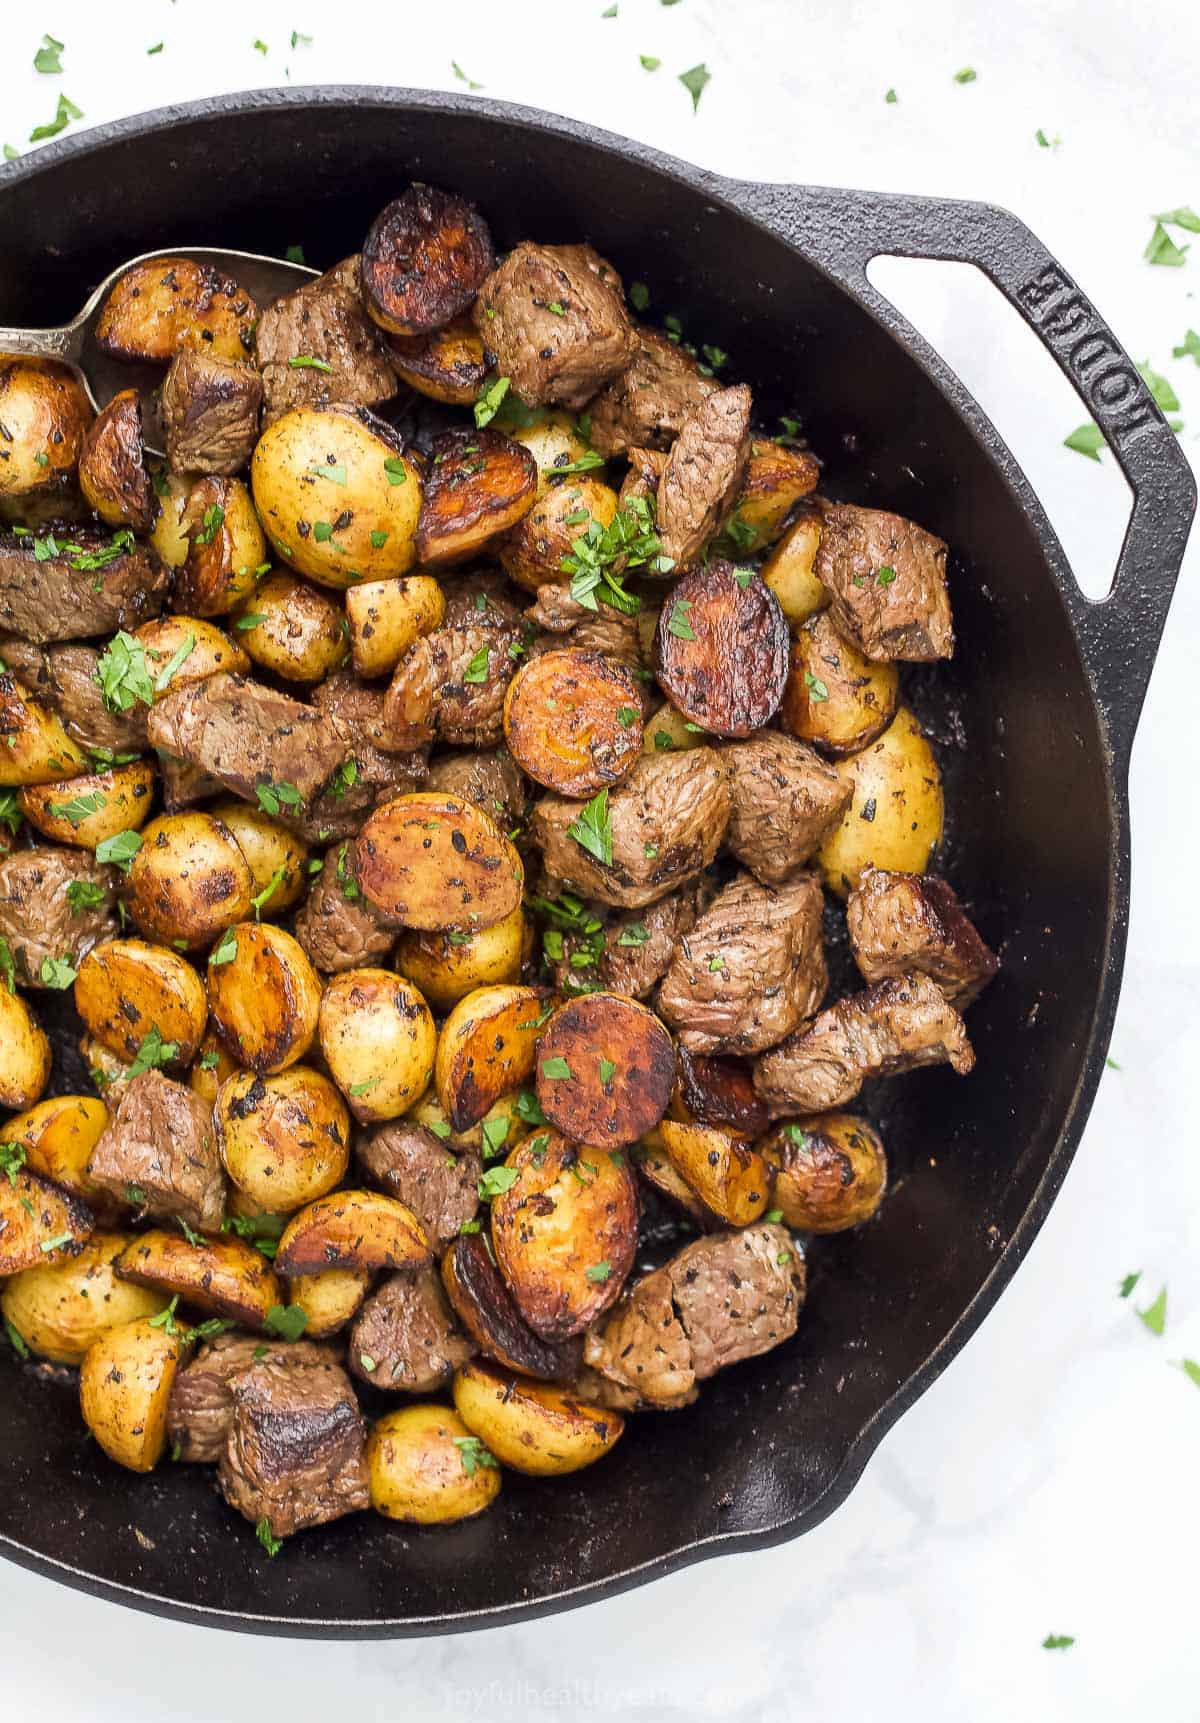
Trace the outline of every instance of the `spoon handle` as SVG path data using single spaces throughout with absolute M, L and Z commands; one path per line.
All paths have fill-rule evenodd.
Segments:
M 80 352 L 80 331 L 73 326 L 45 329 L 19 329 L 0 326 L 0 355 L 48 359 L 77 364 Z

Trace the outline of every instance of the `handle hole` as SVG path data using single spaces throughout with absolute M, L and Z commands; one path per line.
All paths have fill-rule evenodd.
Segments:
M 991 420 L 1021 466 L 1060 539 L 1080 590 L 1093 601 L 1107 597 L 1132 509 L 1132 492 L 1109 450 L 1102 448 L 1099 463 L 1064 446 L 1064 439 L 1088 420 L 1087 410 L 1046 349 L 996 287 L 974 264 L 887 256 L 873 258 L 866 271 L 872 286 L 897 307 L 958 375 Z

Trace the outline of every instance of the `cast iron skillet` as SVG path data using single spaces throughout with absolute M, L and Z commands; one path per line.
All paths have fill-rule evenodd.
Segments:
M 701 338 L 727 348 L 762 412 L 797 412 L 825 465 L 826 490 L 908 514 L 951 542 L 958 653 L 915 697 L 941 748 L 953 821 L 943 864 L 1004 956 L 1001 976 L 970 1015 L 980 1066 L 968 1082 L 939 1071 L 902 1079 L 880 1101 L 895 1182 L 879 1223 L 810 1251 L 810 1303 L 792 1344 L 709 1383 L 694 1410 L 643 1419 L 596 1470 L 552 1482 L 507 1476 L 499 1504 L 477 1522 L 411 1534 L 366 1514 L 304 1536 L 273 1562 L 215 1494 L 207 1469 L 164 1466 L 148 1480 L 110 1466 L 84 1438 L 72 1382 L 0 1362 L 0 1547 L 16 1561 L 103 1596 L 213 1625 L 296 1635 L 392 1635 L 467 1629 L 578 1604 L 723 1550 L 762 1546 L 810 1529 L 845 1498 L 887 1427 L 922 1392 L 978 1325 L 1030 1244 L 1064 1176 L 1087 1115 L 1110 1032 L 1122 964 L 1129 893 L 1126 773 L 1132 737 L 1182 556 L 1196 495 L 1184 458 L 1129 359 L 1072 281 L 1015 217 L 983 205 L 725 181 L 581 125 L 486 101 L 390 90 L 318 89 L 237 95 L 128 120 L 59 143 L 0 173 L 0 322 L 42 324 L 72 315 L 88 288 L 124 256 L 185 241 L 278 252 L 299 241 L 322 266 L 356 249 L 377 208 L 417 176 L 481 202 L 499 242 L 590 240 Z M 1079 594 L 1057 539 L 1011 455 L 956 378 L 864 277 L 865 263 L 879 252 L 976 262 L 1018 308 L 1074 382 L 1133 487 L 1136 501 L 1110 599 L 1093 605 Z

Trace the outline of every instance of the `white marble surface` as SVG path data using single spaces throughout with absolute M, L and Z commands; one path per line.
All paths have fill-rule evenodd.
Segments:
M 1199 554 L 1192 548 L 1133 757 L 1134 893 L 1129 962 L 1110 1071 L 1063 1194 L 1014 1283 L 967 1349 L 884 1442 L 845 1508 L 802 1542 L 707 1564 L 582 1613 L 463 1639 L 389 1645 L 269 1644 L 138 1617 L 7 1568 L 0 1579 L 4 1715 L 43 1723 L 324 1717 L 521 1720 L 621 1713 L 631 1719 L 718 1718 L 764 1723 L 797 1717 L 1008 1723 L 1013 1719 L 1187 1723 L 1198 1715 L 1195 1570 L 1200 1393 L 1171 1361 L 1200 1355 L 1200 1166 L 1186 1074 L 1196 1056 L 1200 935 L 1189 897 L 1200 819 L 1184 765 L 1200 625 Z M 443 0 L 439 7 L 324 7 L 311 0 L 125 0 L 118 6 L 57 0 L 0 14 L 0 138 L 19 146 L 65 91 L 91 122 L 218 90 L 283 82 L 350 81 L 453 87 L 452 58 L 494 95 L 577 114 L 732 174 L 993 198 L 1020 212 L 1089 291 L 1132 351 L 1169 375 L 1181 398 L 1189 453 L 1200 430 L 1200 369 L 1170 352 L 1200 320 L 1200 242 L 1184 270 L 1152 269 L 1141 260 L 1152 211 L 1200 200 L 1195 115 L 1200 13 L 1180 0 L 910 1 L 792 0 L 619 0 L 619 17 L 602 20 L 603 0 Z M 1096 466 L 1060 446 L 1083 415 L 1033 339 L 969 271 L 914 265 L 896 292 L 985 403 L 1038 488 L 1089 590 L 1105 588 L 1127 511 L 1127 495 L 1108 458 Z M 1115 1293 L 1121 1275 L 1141 1268 L 1148 1296 L 1170 1285 L 1168 1333 L 1156 1340 Z M 37 76 L 30 66 L 43 28 L 66 42 L 63 79 Z M 697 115 L 673 75 L 702 60 L 713 74 Z M 1075 1635 L 1069 1651 L 1042 1650 L 1048 1632 Z M 292 29 L 313 35 L 312 46 L 288 49 Z M 652 76 L 637 64 L 643 52 L 664 60 Z M 973 85 L 951 81 L 963 65 L 979 70 Z M 1040 150 L 1037 127 L 1063 143 Z

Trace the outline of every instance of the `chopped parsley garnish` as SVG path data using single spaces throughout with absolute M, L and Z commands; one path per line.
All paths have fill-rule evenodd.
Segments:
M 93 882 L 84 880 L 73 880 L 67 883 L 66 892 L 69 905 L 73 914 L 81 914 L 90 909 L 97 908 L 104 902 L 105 894 L 103 888 Z
M 655 749 L 659 751 L 670 751 L 674 745 L 673 739 L 669 732 L 662 730 L 655 730 L 653 737 Z
M 291 1341 L 298 1340 L 306 1330 L 308 1321 L 306 1312 L 297 1305 L 272 1305 L 268 1311 L 264 1324 L 266 1331 L 282 1340 Z
M 360 1352 L 359 1357 L 360 1366 L 369 1374 L 374 1373 L 377 1368 L 377 1361 L 368 1354 Z
M 266 621 L 267 617 L 262 613 L 249 613 L 238 619 L 233 626 L 239 631 L 246 631 L 256 628 Z
M 491 1468 L 499 1468 L 499 1462 L 479 1437 L 473 1436 L 454 1438 L 454 1443 L 458 1447 L 463 1468 L 468 1477 L 473 1477 L 480 1467 Z
M 403 458 L 396 456 L 385 458 L 384 465 L 384 471 L 390 486 L 394 487 L 407 482 L 408 475 L 406 466 Z M 371 540 L 374 544 L 374 534 Z
M 286 863 L 280 865 L 273 873 L 266 885 L 259 893 L 252 897 L 251 902 L 257 920 L 261 920 L 261 912 L 265 906 L 288 879 L 290 871 Z
M 621 706 L 617 712 L 617 718 L 622 728 L 629 728 L 639 716 L 638 709 L 631 706 Z
M 0 825 L 6 826 L 11 834 L 15 836 L 23 821 L 23 815 L 20 808 L 16 789 L 0 789 Z
M 328 362 L 322 359 L 311 355 L 304 354 L 290 357 L 287 362 L 290 368 L 304 368 L 313 369 L 325 373 L 332 373 L 334 367 Z
M 470 78 L 456 61 L 452 60 L 451 64 L 452 70 L 457 80 L 463 83 L 472 91 L 482 90 L 485 86 L 481 83 Z
M 53 990 L 64 991 L 74 983 L 77 972 L 67 959 L 46 957 L 43 961 L 40 970 L 40 978 L 44 985 Z
M 154 682 L 155 692 L 163 692 L 196 646 L 195 634 L 189 632 Z
M 643 69 L 649 72 L 653 72 L 660 68 L 662 63 L 661 59 L 656 56 L 641 54 L 638 58 Z
M 1170 428 L 1178 433 L 1182 429 L 1182 423 L 1169 417 L 1180 410 L 1180 401 L 1174 389 L 1167 378 L 1156 372 L 1147 361 L 1142 361 L 1136 368 L 1149 387 L 1156 403 L 1167 417 Z
M 502 1153 L 509 1134 L 510 1120 L 506 1115 L 495 1118 L 485 1119 L 482 1124 L 481 1133 L 484 1158 L 493 1158 Z
M 31 1357 L 30 1349 L 10 1319 L 5 1318 L 3 1323 L 5 1333 L 10 1344 L 20 1359 L 27 1360 Z
M 489 1168 L 481 1175 L 477 1188 L 480 1201 L 489 1202 L 508 1191 L 516 1182 L 519 1176 L 519 1169 L 504 1165 Z
M 688 614 L 691 609 L 691 601 L 677 598 L 674 602 L 668 624 L 668 631 L 675 637 L 688 640 L 695 640 L 696 636 Z
M 59 135 L 68 126 L 71 121 L 83 118 L 83 112 L 64 95 L 60 93 L 55 117 L 52 121 L 34 128 L 30 134 L 29 142 L 36 142 Z
M 1123 1299 L 1129 1298 L 1139 1282 L 1141 1277 L 1141 1270 L 1123 1276 L 1119 1289 L 1118 1296 Z
M 629 292 L 629 299 L 634 308 L 641 313 L 646 311 L 650 302 L 650 296 L 648 288 L 644 282 L 636 281 L 631 284 Z
M 777 1224 L 783 1221 L 783 1216 L 782 1210 L 775 1208 L 766 1212 L 763 1217 L 764 1221 L 769 1224 Z
M 336 465 L 316 464 L 309 469 L 311 474 L 343 487 L 347 484 L 347 474 L 345 466 L 340 464 Z
M 219 966 L 232 962 L 237 953 L 237 938 L 235 929 L 229 927 L 223 935 L 220 941 L 211 953 L 209 960 L 210 967 Z
M 889 88 L 885 95 L 885 103 L 889 105 L 895 105 L 898 101 L 898 96 L 895 88 Z
M 543 1125 L 547 1122 L 536 1093 L 530 1090 L 521 1090 L 518 1095 L 516 1105 L 517 1112 L 522 1121 L 531 1125 Z
M 127 830 L 118 833 L 98 844 L 95 853 L 97 861 L 103 864 L 115 865 L 128 872 L 132 862 L 141 849 L 143 840 L 141 834 L 135 831 Z
M 567 828 L 567 835 L 572 838 L 589 854 L 606 866 L 611 866 L 613 849 L 611 824 L 608 815 L 608 791 L 605 787 L 589 802 Z
M 1145 1309 L 1138 1309 L 1136 1313 L 1147 1329 L 1157 1337 L 1161 1337 L 1165 1331 L 1167 1315 L 1167 1288 L 1163 1286 L 1153 1303 Z
M 616 1071 L 616 1066 L 614 1062 L 602 1057 L 599 1062 L 599 1073 L 602 1084 L 606 1084 L 610 1082 Z
M 15 992 L 15 966 L 11 950 L 5 937 L 0 936 L 0 976 L 10 993 Z
M 1190 357 L 1200 366 L 1200 334 L 1189 327 L 1181 344 L 1172 348 L 1172 355 L 1176 358 Z
M 585 1272 L 585 1279 L 595 1283 L 602 1283 L 608 1280 L 611 1274 L 611 1263 L 606 1260 L 602 1260 L 587 1268 Z
M 1099 463 L 1101 450 L 1106 446 L 1104 437 L 1096 424 L 1089 422 L 1079 427 L 1064 439 L 1064 446 Z
M 36 71 L 43 74 L 61 74 L 63 70 L 60 57 L 65 44 L 48 34 L 43 34 L 42 45 L 35 53 L 33 64 Z
M 1042 1648 L 1049 1650 L 1057 1650 L 1069 1648 L 1075 1643 L 1075 1637 L 1070 1635 L 1048 1634 L 1042 1642 Z
M 624 928 L 619 935 L 616 942 L 618 946 L 638 948 L 645 945 L 650 937 L 648 929 L 642 923 L 631 923 Z
M 43 1255 L 48 1255 L 73 1241 L 74 1235 L 71 1231 L 65 1231 L 39 1243 L 39 1250 Z
M 262 1215 L 253 1217 L 229 1216 L 222 1222 L 222 1233 L 233 1232 L 269 1260 L 274 1260 L 285 1222 L 283 1217 Z
M 972 83 L 977 80 L 977 73 L 975 69 L 970 67 L 965 67 L 954 74 L 954 82 L 960 85 L 964 85 Z
M 112 639 L 97 663 L 94 675 L 101 688 L 103 704 L 112 712 L 127 712 L 138 700 L 147 706 L 153 705 L 155 687 L 147 668 L 142 644 L 125 631 L 120 631 Z
M 256 795 L 260 808 L 269 815 L 276 816 L 280 813 L 281 807 L 296 808 L 302 806 L 303 799 L 297 788 L 289 782 L 285 781 L 275 784 L 268 782 L 256 784 Z
M 27 1158 L 27 1150 L 25 1144 L 11 1143 L 0 1143 L 0 1175 L 7 1176 L 10 1184 L 15 1187 L 18 1181 L 18 1174 L 25 1165 Z
M 572 542 L 571 553 L 561 559 L 561 569 L 571 576 L 570 589 L 572 597 L 587 610 L 598 611 L 598 598 L 623 614 L 634 615 L 641 609 L 640 599 L 626 591 L 621 583 L 626 572 L 644 569 L 656 574 L 668 574 L 674 565 L 672 559 L 662 554 L 661 542 L 655 531 L 650 504 L 647 498 L 632 498 L 626 508 L 619 510 L 606 528 L 592 518 L 584 532 Z
M 134 1059 L 127 1069 L 126 1077 L 130 1080 L 151 1069 L 160 1069 L 172 1062 L 179 1054 L 179 1043 L 163 1040 L 157 1025 L 153 1025 L 139 1047 Z
M 702 93 L 712 76 L 703 62 L 679 75 L 678 81 L 682 83 L 692 97 L 693 111 L 697 111 Z
M 473 656 L 463 673 L 463 682 L 471 684 L 483 684 L 487 680 L 489 660 L 489 648 L 485 646 L 479 649 Z
M 573 1072 L 566 1059 L 560 1056 L 553 1056 L 542 1061 L 540 1072 L 543 1077 L 550 1080 L 567 1080 L 573 1078 Z
M 441 1140 L 447 1140 L 452 1134 L 452 1128 L 446 1120 L 433 1120 L 426 1127 L 433 1135 Z
M 815 703 L 827 701 L 829 697 L 828 688 L 825 682 L 809 671 L 805 671 L 804 676 L 805 685 L 809 692 L 811 700 Z
M 1179 268 L 1185 265 L 1188 245 L 1178 246 L 1171 237 L 1161 221 L 1156 221 L 1143 255 L 1146 261 L 1153 265 Z
M 725 968 L 725 959 L 722 955 L 718 954 L 710 958 L 707 967 L 710 972 L 722 972 Z
M 268 1518 L 264 1517 L 257 1522 L 255 1530 L 257 1538 L 269 1557 L 274 1558 L 281 1552 L 284 1546 L 283 1541 L 275 1536 Z
M 225 512 L 223 506 L 215 502 L 205 509 L 202 519 L 201 527 L 193 539 L 193 543 L 198 546 L 206 546 L 212 543 L 225 524 Z
M 379 529 L 372 529 L 370 533 L 370 541 L 372 548 L 379 549 L 383 548 L 387 541 L 389 535 L 386 531 Z
M 895 570 L 887 566 L 883 566 L 877 571 L 876 580 L 878 586 L 885 587 L 893 583 L 897 578 Z
M 378 1075 L 348 1087 L 347 1094 L 352 1098 L 359 1098 L 373 1090 L 382 1079 Z
M 327 786 L 330 794 L 337 799 L 341 798 L 359 781 L 359 769 L 357 760 L 349 756 L 335 771 Z
M 507 377 L 500 377 L 483 391 L 474 404 L 474 420 L 477 428 L 482 428 L 489 424 L 496 415 L 509 392 L 511 385 L 511 379 Z

